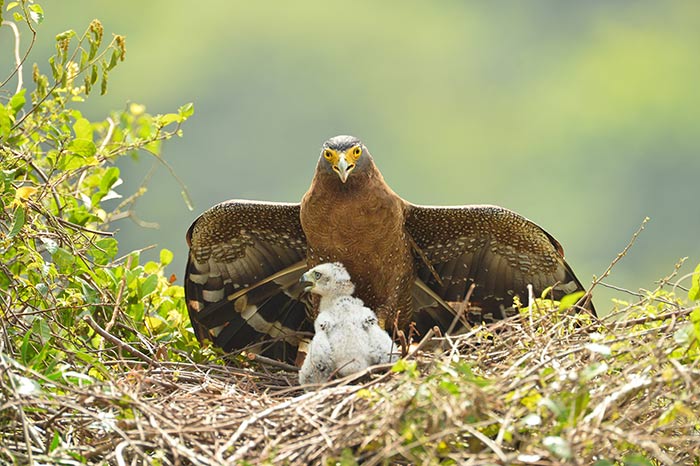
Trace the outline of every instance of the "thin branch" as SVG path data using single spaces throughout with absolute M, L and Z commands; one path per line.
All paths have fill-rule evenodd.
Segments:
M 476 285 L 472 282 L 466 294 L 464 300 L 460 304 L 459 309 L 456 314 L 448 329 L 445 333 L 448 335 L 452 334 L 453 331 L 460 319 L 466 315 L 466 313 L 470 306 L 470 300 Z M 469 327 L 468 319 L 465 318 L 466 328 L 470 328 Z
M 93 229 L 79 225 L 63 219 L 59 217 L 56 217 L 56 220 L 63 225 L 72 228 L 89 233 L 95 234 L 97 235 L 109 237 L 114 236 L 114 232 L 107 232 Z
M 127 274 L 124 274 L 121 280 L 115 301 L 111 318 L 105 327 L 105 330 L 108 334 L 116 323 L 117 318 L 120 314 L 120 308 L 124 289 L 126 284 L 127 278 Z M 130 271 L 133 255 L 128 255 L 126 263 L 125 268 Z
M 15 69 L 7 79 L 0 84 L 0 88 L 4 86 L 14 75 L 16 72 L 18 76 L 15 94 L 18 94 L 23 87 L 23 61 L 20 57 L 20 33 L 15 23 L 11 21 L 3 21 L 1 25 L 9 26 L 13 32 L 15 40 L 14 48 L 15 62 Z
M 295 372 L 299 371 L 298 367 L 273 359 L 254 353 L 247 353 L 246 356 L 250 361 L 254 361 L 264 365 L 274 367 L 288 371 Z
M 108 122 L 108 130 L 101 144 L 100 143 L 99 151 L 102 152 L 110 141 L 112 137 L 116 124 L 112 119 L 113 118 L 109 117 L 105 120 Z
M 600 277 L 595 278 L 588 290 L 579 300 L 576 305 L 577 306 L 585 307 L 585 305 L 591 298 L 593 290 L 610 274 L 614 266 L 625 256 L 636 241 L 638 237 L 643 230 L 650 219 L 649 217 L 645 217 L 638 229 L 635 232 L 630 240 L 624 248 L 612 261 Z
M 119 348 L 120 350 L 123 349 L 142 360 L 154 366 L 159 366 L 160 364 L 156 361 L 135 348 L 131 345 L 121 340 L 103 329 L 94 321 L 90 315 L 86 315 L 84 318 L 85 322 L 96 332 Z

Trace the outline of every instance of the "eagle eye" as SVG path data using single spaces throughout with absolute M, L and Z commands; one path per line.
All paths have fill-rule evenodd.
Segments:
M 332 159 L 333 153 L 331 150 L 327 149 L 323 151 L 323 156 L 328 160 Z
M 313 274 L 314 279 L 318 280 L 319 279 L 321 278 L 322 274 L 318 271 L 314 271 Z

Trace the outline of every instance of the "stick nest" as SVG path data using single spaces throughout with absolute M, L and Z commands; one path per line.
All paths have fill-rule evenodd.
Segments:
M 113 378 L 80 386 L 63 384 L 39 374 L 33 386 L 32 375 L 3 357 L 0 461 L 52 463 L 167 464 L 416 464 L 587 464 L 637 460 L 636 464 L 699 464 L 700 370 L 698 360 L 699 309 L 667 302 L 659 304 L 649 298 L 600 321 L 541 305 L 522 312 L 520 316 L 489 327 L 478 327 L 456 337 L 435 338 L 390 369 L 381 368 L 304 392 L 297 384 L 296 372 L 239 358 L 230 365 L 156 362 L 152 364 L 126 359 L 112 361 Z

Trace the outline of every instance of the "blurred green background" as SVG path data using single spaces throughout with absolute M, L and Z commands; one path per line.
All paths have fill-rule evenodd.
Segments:
M 145 104 L 150 113 L 166 113 L 192 100 L 196 114 L 186 125 L 184 138 L 167 143 L 164 155 L 188 187 L 196 210 L 187 210 L 178 185 L 165 169 L 159 168 L 136 212 L 144 220 L 160 223 L 160 230 L 144 229 L 127 220 L 118 226 L 122 252 L 156 243 L 177 253 L 171 269 L 181 281 L 186 255 L 185 232 L 193 219 L 210 205 L 229 198 L 298 201 L 309 185 L 322 141 L 335 134 L 354 134 L 365 141 L 389 184 L 408 201 L 426 204 L 492 203 L 511 208 L 543 226 L 564 245 L 568 260 L 584 284 L 602 273 L 647 215 L 652 219 L 630 254 L 620 262 L 607 282 L 633 289 L 654 287 L 653 281 L 670 273 L 679 257 L 690 256 L 685 273 L 700 261 L 700 1 L 684 1 L 372 2 L 145 1 L 44 0 L 46 16 L 32 60 L 42 63 L 53 50 L 53 35 L 69 28 L 82 32 L 92 18 L 100 18 L 107 32 L 127 35 L 127 60 L 112 73 L 109 94 L 77 106 L 94 119 L 131 101 Z M 124 195 L 137 187 L 154 162 L 144 155 L 137 163 L 123 163 Z M 609 297 L 622 294 L 601 289 L 596 300 L 600 309 L 610 308 Z

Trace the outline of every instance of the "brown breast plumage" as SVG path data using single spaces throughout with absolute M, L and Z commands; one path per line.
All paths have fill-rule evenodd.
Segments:
M 333 174 L 317 173 L 311 186 L 301 202 L 300 219 L 307 241 L 307 260 L 309 268 L 324 262 L 338 261 L 344 264 L 356 285 L 356 293 L 370 308 L 374 309 L 385 328 L 392 329 L 398 313 L 400 329 L 410 320 L 412 310 L 410 290 L 415 277 L 415 273 L 410 243 L 405 231 L 405 202 L 384 183 L 376 167 L 364 167 L 363 173 L 356 173 L 344 184 Z M 311 317 L 315 317 L 314 309 Z

